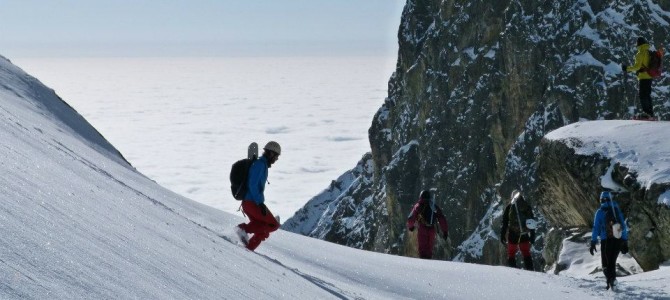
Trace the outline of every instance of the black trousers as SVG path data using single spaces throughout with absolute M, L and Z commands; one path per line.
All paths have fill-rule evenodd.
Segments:
M 642 111 L 647 114 L 653 117 L 654 115 L 653 110 L 653 106 L 651 98 L 652 84 L 652 79 L 639 79 L 639 97 Z
M 621 245 L 621 239 L 606 239 L 601 241 L 601 260 L 603 271 L 608 283 L 613 282 L 616 278 L 616 261 L 618 257 L 620 251 Z

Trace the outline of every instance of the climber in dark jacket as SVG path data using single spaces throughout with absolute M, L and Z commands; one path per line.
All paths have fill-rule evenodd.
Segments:
M 428 189 L 421 192 L 419 200 L 416 202 L 407 218 L 407 227 L 409 231 L 414 231 L 416 222 L 418 222 L 418 245 L 419 257 L 423 259 L 432 259 L 435 237 L 437 232 L 436 227 L 436 223 L 439 223 L 443 238 L 446 240 L 448 237 L 448 225 L 446 219 L 443 214 L 441 209 L 436 204 Z
M 512 267 L 516 267 L 516 253 L 520 250 L 524 259 L 524 268 L 527 270 L 534 270 L 532 256 L 530 251 L 531 245 L 535 239 L 535 222 L 532 209 L 518 190 L 514 190 L 512 194 L 510 203 L 504 208 L 502 226 L 500 236 L 501 243 L 507 247 L 508 266 Z

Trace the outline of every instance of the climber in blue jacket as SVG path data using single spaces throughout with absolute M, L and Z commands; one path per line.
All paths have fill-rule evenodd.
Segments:
M 235 229 L 237 234 L 249 250 L 253 251 L 259 246 L 261 242 L 268 238 L 270 234 L 279 228 L 279 222 L 265 204 L 264 191 L 268 176 L 268 170 L 278 159 L 281 153 L 281 147 L 276 141 L 270 141 L 265 145 L 263 155 L 252 164 L 250 168 L 247 180 L 248 190 L 242 203 L 242 209 L 245 215 L 250 219 L 250 223 L 241 223 Z M 254 234 L 250 239 L 247 234 Z
M 616 274 L 616 261 L 620 251 L 624 254 L 628 253 L 628 231 L 624 217 L 618 205 L 612 198 L 612 192 L 605 191 L 600 194 L 600 201 L 601 205 L 595 214 L 590 248 L 589 249 L 591 256 L 596 252 L 596 246 L 599 238 L 601 245 L 601 260 L 603 271 L 607 281 L 607 289 L 613 288 L 617 285 Z

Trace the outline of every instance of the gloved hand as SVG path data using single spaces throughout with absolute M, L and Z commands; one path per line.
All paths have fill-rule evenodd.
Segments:
M 411 232 L 413 232 L 415 228 L 414 226 L 410 227 L 407 229 Z
M 621 66 L 623 72 L 626 72 L 627 68 L 627 65 L 624 63 L 622 63 Z
M 594 241 L 592 241 L 590 246 L 589 251 L 592 256 L 594 255 L 594 252 L 598 252 L 596 250 L 596 242 Z
M 505 235 L 501 235 L 500 241 L 503 245 L 507 245 L 507 241 L 505 237 L 503 236 Z
M 623 254 L 627 254 L 629 250 L 628 246 L 628 242 L 629 241 L 626 240 L 622 241 L 621 249 L 621 253 Z
M 267 215 L 267 208 L 265 204 L 263 203 L 262 202 L 259 206 L 262 215 L 265 216 Z

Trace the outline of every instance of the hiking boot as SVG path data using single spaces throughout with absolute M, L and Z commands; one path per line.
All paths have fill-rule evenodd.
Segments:
M 516 259 L 514 258 L 508 258 L 507 265 L 508 267 L 517 268 L 516 263 Z
M 260 238 L 258 234 L 254 234 L 251 239 L 250 238 L 247 244 L 246 243 L 246 248 L 251 251 L 255 251 L 255 250 L 260 244 L 262 240 L 262 238 Z
M 532 257 L 524 257 L 524 268 L 525 270 L 534 271 L 534 269 Z
M 650 121 L 656 121 L 656 118 L 652 115 L 643 112 L 641 113 L 636 114 L 633 119 L 635 120 Z
M 243 223 L 235 227 L 235 232 L 237 236 L 238 236 L 240 240 L 245 246 L 248 245 L 248 241 L 249 241 L 248 235 L 246 231 L 243 227 L 246 227 L 246 224 Z

